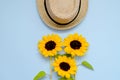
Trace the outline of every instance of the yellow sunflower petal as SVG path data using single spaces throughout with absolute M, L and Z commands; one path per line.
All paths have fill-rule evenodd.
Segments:
M 70 53 L 71 53 L 71 49 L 68 47 L 67 46 L 64 50 L 65 52 Z
M 65 74 L 66 78 L 70 78 L 70 74 L 66 74 L 66 76 Z

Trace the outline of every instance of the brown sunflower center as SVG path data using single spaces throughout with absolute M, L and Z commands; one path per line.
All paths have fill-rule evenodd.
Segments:
M 51 50 L 55 48 L 56 44 L 54 41 L 49 41 L 45 44 L 45 48 L 48 50 Z
M 81 45 L 81 43 L 79 41 L 75 40 L 71 41 L 70 44 L 71 48 L 76 49 L 80 49 Z
M 59 65 L 62 70 L 67 71 L 70 69 L 70 65 L 68 63 L 64 62 L 61 62 L 63 63 L 59 63 L 61 64 Z

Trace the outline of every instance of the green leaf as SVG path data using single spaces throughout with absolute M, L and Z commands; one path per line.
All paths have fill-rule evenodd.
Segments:
M 66 78 L 59 78 L 59 80 L 66 80 Z
M 67 79 L 68 78 L 63 77 L 58 79 L 61 80 L 74 80 L 72 77 Z
M 75 80 L 72 78 L 68 78 L 70 79 L 66 79 L 69 80 Z
M 70 54 L 66 54 L 68 53 L 64 54 L 61 56 L 72 57 L 72 55 Z
M 68 57 L 72 57 L 72 55 L 70 54 L 64 54 Z
M 34 80 L 40 80 L 38 79 L 42 78 L 46 76 L 46 73 L 43 71 L 40 71 L 34 78 Z
M 72 55 L 70 54 L 57 54 L 56 53 L 55 58 L 58 58 L 60 56 L 72 57 Z
M 57 57 L 60 56 L 60 54 L 57 54 L 56 53 L 55 58 L 59 58 Z
M 82 65 L 89 69 L 94 70 L 92 66 L 89 62 L 85 61 L 84 62 L 83 60 Z

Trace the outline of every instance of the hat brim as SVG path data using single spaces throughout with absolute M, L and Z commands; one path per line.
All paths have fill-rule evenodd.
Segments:
M 50 27 L 54 29 L 61 30 L 65 30 L 70 29 L 74 27 L 80 23 L 81 21 L 85 16 L 87 12 L 88 6 L 88 0 L 81 0 L 81 5 L 79 9 L 80 9 L 78 14 L 76 18 L 75 17 L 74 21 L 71 22 L 71 23 L 63 25 L 58 24 L 51 20 L 46 11 L 44 3 L 44 0 L 37 0 L 37 6 L 39 14 L 44 23 L 45 23 Z

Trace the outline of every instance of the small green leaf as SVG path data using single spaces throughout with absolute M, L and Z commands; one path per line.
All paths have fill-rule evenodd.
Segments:
M 83 60 L 82 65 L 88 68 L 89 69 L 94 70 L 92 66 L 89 62 L 85 61 L 84 62 Z
M 61 55 L 59 54 L 57 54 L 56 53 L 55 58 L 57 58 Z
M 72 77 L 67 79 L 68 78 L 63 77 L 58 79 L 61 80 L 74 80 Z
M 59 80 L 66 80 L 66 78 L 59 78 Z
M 40 71 L 34 78 L 34 80 L 40 80 L 38 79 L 42 78 L 46 76 L 46 73 L 43 71 Z
M 72 57 L 72 55 L 70 54 L 64 54 L 61 56 Z
M 73 55 L 69 54 L 64 54 L 68 57 L 71 57 Z
M 66 79 L 69 80 L 75 80 L 72 78 L 68 78 L 70 79 Z

